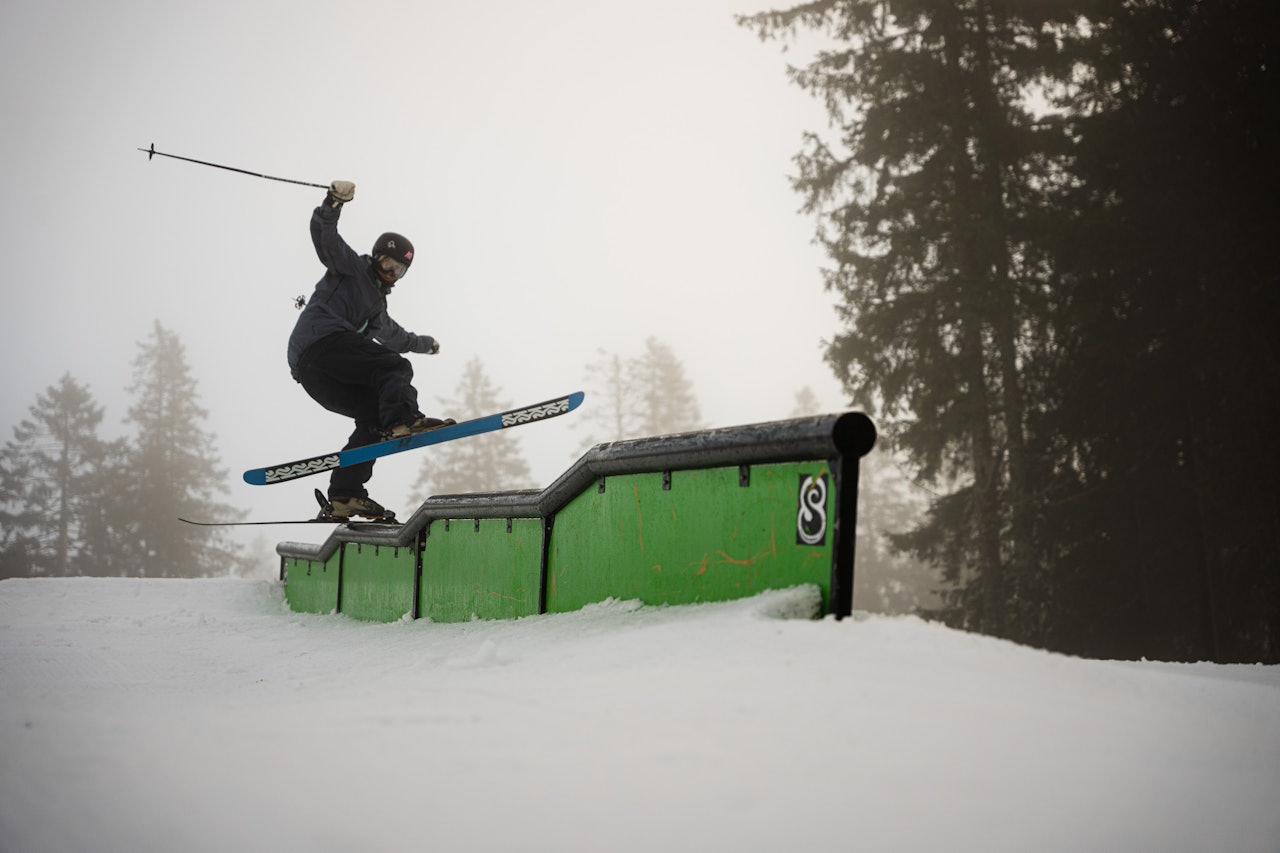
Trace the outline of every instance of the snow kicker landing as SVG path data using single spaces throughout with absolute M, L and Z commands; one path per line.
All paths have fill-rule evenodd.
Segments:
M 288 603 L 296 612 L 343 612 L 357 619 L 384 621 L 424 617 L 440 622 L 512 618 L 548 612 L 567 612 L 614 597 L 653 605 L 732 600 L 772 589 L 812 583 L 821 590 L 823 612 L 840 618 L 851 613 L 859 463 L 875 444 L 876 428 L 864 414 L 838 414 L 597 445 L 547 489 L 431 497 L 400 528 L 376 530 L 338 528 L 321 546 L 287 542 L 277 546 Z

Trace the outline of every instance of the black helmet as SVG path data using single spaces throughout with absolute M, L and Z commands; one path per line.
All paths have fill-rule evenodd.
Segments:
M 388 232 L 381 235 L 375 243 L 372 254 L 375 259 L 381 256 L 386 256 L 392 258 L 408 267 L 412 262 L 414 255 L 413 245 L 408 239 L 401 235 L 393 232 Z

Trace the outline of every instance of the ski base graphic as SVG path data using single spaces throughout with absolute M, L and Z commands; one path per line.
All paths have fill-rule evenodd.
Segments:
M 245 482 L 252 485 L 268 485 L 292 480 L 414 449 L 480 434 L 536 422 L 568 413 L 582 404 L 585 394 L 579 391 L 568 395 L 533 405 L 470 420 L 395 439 L 342 451 L 315 456 L 283 464 L 248 470 L 242 475 Z

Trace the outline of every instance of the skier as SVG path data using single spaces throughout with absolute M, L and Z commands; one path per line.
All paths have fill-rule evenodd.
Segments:
M 387 296 L 414 260 L 411 241 L 396 233 L 384 233 L 376 240 L 371 255 L 360 255 L 338 234 L 337 223 L 343 206 L 354 198 L 355 185 L 348 181 L 334 181 L 309 222 L 313 244 L 325 271 L 299 317 L 288 342 L 288 363 L 293 377 L 323 408 L 354 419 L 355 425 L 345 449 L 425 431 L 454 422 L 425 416 L 418 408 L 411 364 L 398 353 L 439 353 L 439 344 L 434 337 L 407 332 L 387 314 Z M 395 515 L 370 498 L 365 486 L 372 476 L 373 461 L 334 469 L 327 494 L 335 518 L 393 519 Z

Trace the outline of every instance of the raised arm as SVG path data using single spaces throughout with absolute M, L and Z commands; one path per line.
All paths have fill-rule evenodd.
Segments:
M 331 186 L 323 202 L 313 212 L 310 224 L 311 235 L 318 258 L 325 267 L 339 273 L 356 274 L 365 264 L 360 255 L 348 245 L 338 232 L 337 225 L 343 205 L 354 198 L 355 185 L 347 181 L 335 181 Z

